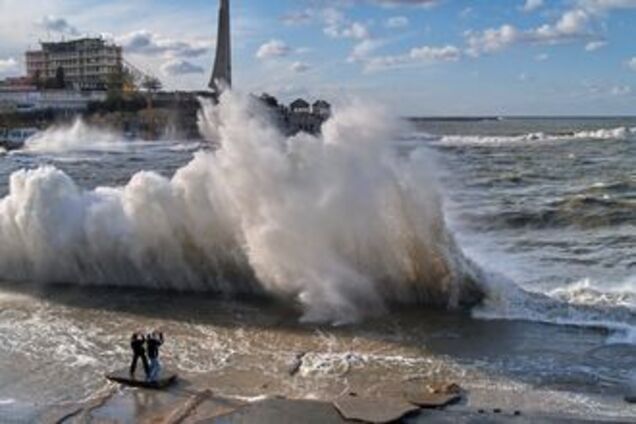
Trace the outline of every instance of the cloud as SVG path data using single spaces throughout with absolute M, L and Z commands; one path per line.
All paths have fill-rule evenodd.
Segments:
M 626 85 L 623 85 L 619 86 L 615 86 L 610 89 L 610 94 L 617 97 L 630 96 L 633 92 L 633 90 L 631 86 Z
M 181 59 L 175 59 L 166 63 L 161 66 L 161 71 L 164 75 L 171 76 L 176 76 L 190 74 L 201 74 L 205 72 L 203 67 L 194 64 L 188 61 Z
M 65 18 L 58 17 L 50 15 L 46 15 L 38 23 L 45 31 L 73 35 L 77 35 L 80 33 L 78 29 L 70 24 Z
M 593 52 L 598 50 L 606 46 L 608 42 L 604 41 L 592 41 L 588 43 L 587 43 L 585 47 L 585 50 L 589 52 Z
M 522 11 L 527 12 L 532 12 L 542 7 L 544 4 L 543 0 L 526 0 L 525 3 L 521 9 Z
M 365 62 L 372 53 L 383 45 L 385 44 L 382 40 L 367 39 L 356 44 L 353 49 L 348 58 L 348 62 L 352 63 L 359 62 Z
M 370 33 L 366 25 L 359 22 L 353 22 L 348 24 L 344 25 L 335 24 L 326 26 L 324 29 L 324 33 L 328 36 L 332 38 L 347 38 L 361 40 L 365 39 L 370 38 Z
M 627 64 L 629 68 L 633 70 L 634 71 L 636 71 L 636 56 L 628 60 Z
M 546 53 L 540 53 L 542 54 L 538 54 L 535 56 L 535 60 L 538 62 L 543 62 L 548 60 L 550 56 Z
M 0 74 L 13 71 L 17 69 L 18 65 L 18 63 L 15 58 L 9 57 L 11 58 L 5 59 L 0 59 Z
M 263 60 L 287 56 L 293 51 L 287 44 L 280 40 L 273 39 L 268 42 L 260 46 L 256 54 L 256 58 Z
M 302 62 L 294 62 L 291 66 L 290 68 L 293 72 L 298 73 L 303 73 L 308 71 L 312 68 L 307 64 Z
M 385 27 L 391 29 L 406 28 L 409 24 L 409 20 L 407 17 L 403 16 L 396 16 L 388 18 L 385 24 Z
M 364 63 L 366 72 L 374 72 L 392 69 L 396 69 L 414 66 L 430 65 L 443 62 L 451 62 L 458 61 L 462 55 L 461 50 L 455 46 L 451 45 L 441 46 L 442 47 L 424 46 L 418 47 L 411 49 L 408 53 L 399 55 L 367 57 L 360 60 Z
M 193 58 L 202 56 L 208 52 L 211 42 L 198 42 L 177 40 L 166 38 L 152 32 L 145 30 L 138 30 L 119 37 L 115 41 L 122 45 L 126 53 L 130 53 L 150 56 L 159 55 L 169 57 Z
M 311 9 L 305 9 L 307 10 L 291 12 L 286 14 L 281 17 L 282 22 L 287 25 L 302 25 L 307 24 L 313 20 L 314 15 L 314 11 Z
M 579 41 L 587 41 L 586 50 L 593 51 L 605 45 L 598 41 L 589 40 L 600 36 L 590 29 L 592 23 L 602 19 L 611 11 L 626 9 L 636 9 L 636 0 L 571 0 L 572 7 L 565 10 L 557 21 L 551 24 L 546 24 L 533 28 L 522 30 L 511 24 L 505 24 L 498 28 L 490 28 L 480 31 L 466 31 L 465 36 L 468 44 L 467 53 L 475 57 L 485 54 L 499 51 L 516 44 L 555 44 Z M 527 11 L 540 6 L 546 2 L 533 0 L 526 0 L 522 9 Z
M 367 1 L 378 5 L 390 7 L 404 6 L 408 6 L 427 7 L 425 8 L 436 6 L 439 2 L 439 0 L 369 0 Z
M 618 9 L 625 9 L 636 8 L 636 0 L 578 0 L 578 7 L 587 11 L 591 13 L 596 13 L 596 14 Z
M 469 31 L 465 33 L 468 46 L 467 53 L 474 57 L 499 51 L 516 44 L 528 43 L 533 44 L 556 44 L 589 38 L 591 34 L 586 27 L 590 19 L 590 15 L 582 9 L 573 9 L 565 12 L 557 22 L 551 25 L 547 24 L 527 30 L 521 30 L 510 24 L 505 24 L 498 28 L 490 28 L 481 32 Z

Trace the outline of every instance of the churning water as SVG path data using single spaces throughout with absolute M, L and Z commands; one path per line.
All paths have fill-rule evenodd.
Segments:
M 379 381 L 417 376 L 459 380 L 479 398 L 492 388 L 525 396 L 529 408 L 613 416 L 636 416 L 636 412 L 610 397 L 626 388 L 635 364 L 636 268 L 636 120 L 527 119 L 466 121 L 423 120 L 407 123 L 392 118 L 380 108 L 359 103 L 338 108 L 319 136 L 284 137 L 272 126 L 259 106 L 238 95 L 230 95 L 217 108 L 206 104 L 199 120 L 203 134 L 217 145 L 171 141 L 153 143 L 125 142 L 79 123 L 45 132 L 29 142 L 26 150 L 0 156 L 0 279 L 4 280 L 0 321 L 0 402 L 19 403 L 35 397 L 46 403 L 88 396 L 104 385 L 94 375 L 127 359 L 126 335 L 141 326 L 161 326 L 172 336 L 165 356 L 185 373 L 261 372 L 277 391 L 290 395 L 329 398 L 352 386 L 374 387 Z M 289 382 L 281 370 L 299 352 L 306 352 L 297 377 Z M 76 382 L 75 389 L 60 391 L 43 383 L 54 373 Z M 343 328 L 306 326 L 297 323 L 357 324 Z M 473 318 L 450 311 L 469 307 Z

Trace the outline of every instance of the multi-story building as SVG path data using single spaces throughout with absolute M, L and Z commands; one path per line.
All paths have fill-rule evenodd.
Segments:
M 122 47 L 111 44 L 100 38 L 84 38 L 76 40 L 59 42 L 41 42 L 41 50 L 26 52 L 27 75 L 33 80 L 39 79 L 41 81 L 54 80 L 61 74 L 59 69 L 63 70 L 64 81 L 67 88 L 73 88 L 79 90 L 105 90 L 113 74 L 119 72 L 122 68 Z

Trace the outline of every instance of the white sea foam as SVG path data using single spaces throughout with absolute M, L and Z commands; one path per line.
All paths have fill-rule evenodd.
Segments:
M 437 142 L 441 145 L 453 146 L 466 145 L 521 145 L 565 141 L 581 139 L 592 140 L 622 140 L 636 138 L 636 128 L 620 127 L 616 128 L 574 132 L 565 134 L 552 134 L 540 132 L 509 136 L 497 136 L 455 135 L 441 136 Z
M 472 311 L 475 317 L 485 319 L 505 319 L 520 320 L 552 324 L 605 329 L 611 331 L 607 343 L 621 343 L 636 344 L 636 317 L 635 288 L 633 279 L 617 284 L 597 284 L 586 280 L 545 292 L 529 292 L 523 290 L 500 275 L 491 275 L 488 279 L 488 294 L 484 303 Z
M 446 231 L 437 193 L 426 170 L 429 166 L 425 152 L 415 150 L 408 159 L 398 157 L 391 143 L 399 124 L 378 107 L 357 103 L 341 109 L 324 126 L 320 138 L 304 134 L 289 138 L 283 137 L 253 100 L 230 93 L 218 108 L 207 104 L 201 116 L 201 132 L 222 146 L 215 152 L 200 152 L 170 180 L 151 172 L 140 172 L 125 186 L 84 191 L 65 173 L 51 167 L 18 171 L 10 177 L 10 194 L 0 201 L 0 275 L 11 280 L 194 289 L 211 289 L 229 293 L 263 291 L 297 300 L 304 308 L 306 320 L 343 323 L 381 312 L 391 302 L 419 302 L 454 307 L 464 299 L 477 297 L 470 264 L 465 260 Z M 51 130 L 44 140 L 63 146 L 67 135 Z M 91 139 L 90 130 L 77 122 L 75 132 Z M 99 142 L 111 140 L 111 135 L 94 135 Z

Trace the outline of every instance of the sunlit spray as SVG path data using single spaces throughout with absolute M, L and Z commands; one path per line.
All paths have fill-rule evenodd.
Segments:
M 218 106 L 204 105 L 200 118 L 201 133 L 220 147 L 213 152 L 200 152 L 170 180 L 151 172 L 139 172 L 123 187 L 82 190 L 69 176 L 52 167 L 18 171 L 10 179 L 10 194 L 0 201 L 0 274 L 5 278 L 45 283 L 62 282 L 89 285 L 113 285 L 186 290 L 209 290 L 232 294 L 260 292 L 294 300 L 302 306 L 305 320 L 345 323 L 383 312 L 394 303 L 424 304 L 452 309 L 481 299 L 475 269 L 458 250 L 444 223 L 439 196 L 429 175 L 426 153 L 418 150 L 401 158 L 392 144 L 401 123 L 376 106 L 356 101 L 337 109 L 318 137 L 306 134 L 284 137 L 257 100 L 227 92 Z

